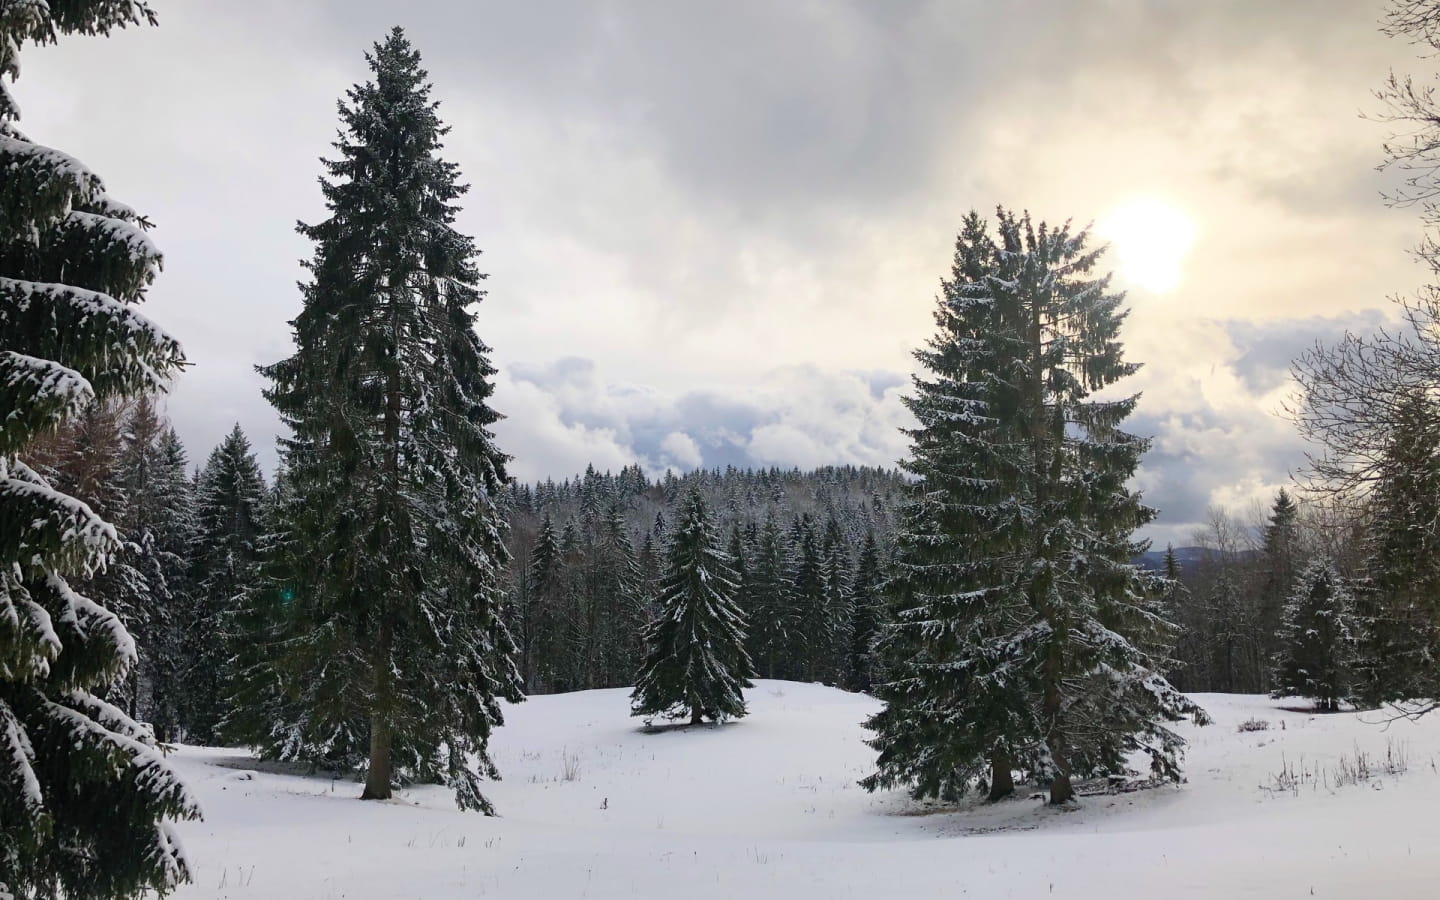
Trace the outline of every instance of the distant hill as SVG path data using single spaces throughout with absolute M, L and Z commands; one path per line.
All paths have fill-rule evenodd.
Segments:
M 1217 551 L 1202 547 L 1174 547 L 1174 552 L 1182 570 L 1195 566 L 1216 555 Z M 1151 549 L 1135 561 L 1144 568 L 1159 571 L 1164 567 L 1165 549 Z M 1229 554 L 1237 561 L 1247 561 L 1255 556 L 1254 551 L 1245 550 Z

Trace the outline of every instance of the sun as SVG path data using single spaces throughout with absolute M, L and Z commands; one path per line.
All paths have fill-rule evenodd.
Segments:
M 1167 201 L 1152 197 L 1133 198 L 1118 206 L 1098 222 L 1095 233 L 1111 243 L 1121 280 L 1154 294 L 1164 294 L 1176 290 L 1182 279 L 1184 261 L 1194 242 L 1196 226 L 1182 210 Z

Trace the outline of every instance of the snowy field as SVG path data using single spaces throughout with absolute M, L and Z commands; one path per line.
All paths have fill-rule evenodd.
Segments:
M 1440 716 L 1384 726 L 1378 713 L 1313 715 L 1258 696 L 1198 695 L 1216 721 L 1205 729 L 1189 727 L 1188 783 L 1135 793 L 1085 797 L 1076 810 L 1053 811 L 1027 796 L 991 807 L 924 809 L 900 794 L 868 795 L 855 784 L 873 762 L 859 723 L 878 705 L 868 698 L 814 685 L 762 680 L 747 694 L 752 715 L 732 724 L 644 733 L 628 715 L 627 690 L 536 697 L 509 710 L 492 746 L 506 781 L 487 785 L 501 818 L 458 812 L 445 788 L 405 790 L 391 803 L 359 802 L 359 784 L 278 772 L 234 750 L 185 747 L 173 757 L 204 806 L 207 820 L 181 827 L 196 876 L 181 898 L 700 898 L 1075 898 L 1427 898 L 1440 893 Z M 1267 721 L 1266 730 L 1239 731 L 1241 721 Z

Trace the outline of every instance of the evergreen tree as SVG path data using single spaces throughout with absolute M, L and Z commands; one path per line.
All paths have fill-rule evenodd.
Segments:
M 1365 548 L 1367 583 L 1356 599 L 1360 626 L 1355 692 L 1359 700 L 1370 704 L 1440 696 L 1440 408 L 1422 392 L 1416 390 L 1398 399 L 1394 428 L 1379 458 L 1369 505 Z
M 1124 315 L 1105 278 L 1092 277 L 1099 253 L 1086 248 L 1088 234 L 1049 228 L 1000 210 L 998 242 L 973 212 L 965 221 L 936 313 L 937 335 L 916 355 L 931 377 L 917 377 L 908 405 L 918 418 L 907 468 L 917 477 L 913 501 L 904 511 L 891 590 L 894 621 L 884 641 L 892 671 L 878 692 L 888 705 L 868 722 L 879 757 L 877 772 L 861 783 L 871 790 L 908 783 L 916 796 L 956 796 L 978 780 L 996 797 L 1008 792 L 1014 768 L 1048 780 L 1052 804 L 1073 798 L 1072 778 L 1117 770 L 1129 752 L 1147 750 L 1158 773 L 1177 778 L 1182 739 L 1163 723 L 1197 710 L 1164 681 L 1154 649 L 1166 627 L 1153 605 L 1151 587 L 1131 562 L 1144 549 L 1130 535 L 1154 515 L 1125 487 L 1147 443 L 1119 429 L 1136 404 L 1134 397 L 1099 401 L 1090 396 L 1135 370 L 1123 361 L 1117 332 Z
M 1329 558 L 1321 558 L 1312 562 L 1300 575 L 1282 617 L 1281 647 L 1274 660 L 1272 697 L 1299 696 L 1314 700 L 1318 710 L 1337 711 L 1341 700 L 1349 695 L 1355 644 L 1354 602 L 1350 589 Z
M 592 687 L 614 687 L 627 685 L 644 658 L 642 630 L 646 621 L 640 571 L 631 539 L 625 527 L 620 506 L 614 504 L 598 527 L 597 538 L 591 552 L 592 568 L 590 587 L 599 615 L 596 630 L 599 648 L 596 678 L 592 682 Z
M 663 582 L 658 619 L 646 628 L 647 657 L 632 694 L 632 716 L 678 718 L 688 715 L 691 724 L 700 724 L 704 717 L 717 722 L 746 715 L 742 689 L 750 686 L 753 667 L 744 647 L 744 617 L 734 603 L 735 574 L 725 553 L 721 550 L 718 534 L 700 490 L 692 488 L 682 505 L 670 545 L 666 575 Z
M 884 613 L 882 561 L 879 548 L 873 531 L 868 531 L 857 564 L 852 597 L 852 617 L 850 631 L 850 645 L 847 663 L 847 685 L 853 690 L 865 692 L 870 690 L 877 676 L 877 659 L 875 650 Z
M 560 647 L 562 580 L 559 539 L 550 516 L 546 513 L 531 550 L 526 577 L 526 589 L 523 602 L 521 628 L 517 636 L 520 669 L 527 693 L 537 691 L 541 684 L 549 686 L 554 684 Z
M 790 677 L 808 682 L 825 679 L 835 640 L 834 620 L 828 602 L 824 565 L 819 539 L 816 534 L 812 517 L 806 512 L 798 518 L 791 529 L 794 550 L 790 583 L 790 596 L 794 605 L 794 626 L 790 631 L 790 641 L 785 653 L 792 669 Z
M 824 586 L 824 604 L 830 641 L 825 649 L 820 676 L 828 683 L 843 682 L 851 649 L 853 607 L 851 562 L 846 539 L 838 521 L 833 514 L 828 518 L 821 546 L 821 575 Z
M 791 565 L 789 548 L 782 530 L 772 511 L 767 517 L 760 534 L 751 574 L 752 605 L 748 615 L 747 652 L 755 663 L 759 674 L 766 678 L 786 678 L 796 674 L 793 668 L 795 661 L 786 654 L 794 644 L 797 625 L 793 591 L 789 575 Z
M 198 817 L 198 808 L 154 746 L 153 732 L 99 696 L 136 664 L 135 644 L 114 613 L 70 586 L 97 573 L 124 551 L 116 531 L 98 512 L 47 480 L 28 460 L 31 441 L 96 406 L 159 390 L 184 361 L 178 344 L 134 310 L 160 268 L 160 254 L 143 230 L 147 223 L 132 210 L 108 197 L 99 178 L 70 156 L 33 142 L 15 127 L 20 112 L 5 81 L 18 78 L 21 45 L 52 43 L 65 34 L 105 35 L 127 25 L 154 20 L 144 2 L 73 0 L 64 4 L 0 3 L 0 238 L 0 894 L 23 898 L 110 898 L 169 891 L 188 878 L 188 868 L 169 820 Z
M 130 691 L 136 715 L 151 723 L 162 738 L 176 737 L 176 696 L 183 688 L 174 671 L 182 625 L 178 618 L 187 597 L 189 557 L 195 536 L 193 493 L 186 475 L 184 451 L 174 430 L 168 427 L 149 397 L 139 397 L 124 419 L 118 469 L 125 500 L 124 511 L 116 520 L 129 548 L 133 566 L 146 592 L 145 610 L 133 626 L 140 659 L 133 672 Z
M 1292 591 L 1297 573 L 1298 509 L 1284 488 L 1278 491 L 1264 532 L 1261 557 L 1262 573 L 1255 617 L 1259 635 L 1260 652 L 1268 659 L 1278 651 L 1284 608 Z
M 294 434 L 281 445 L 294 499 L 283 509 L 283 556 L 294 596 L 278 666 L 304 713 L 297 755 L 314 755 L 359 738 L 358 721 L 370 746 L 364 798 L 388 799 L 396 776 L 443 777 L 463 808 L 492 812 L 475 775 L 497 775 L 485 749 L 492 728 L 502 721 L 499 698 L 522 699 L 498 590 L 506 562 L 505 523 L 494 503 L 504 490 L 506 457 L 496 448 L 490 428 L 499 417 L 489 406 L 494 370 L 474 329 L 471 307 L 481 299 L 474 242 L 453 228 L 462 187 L 455 166 L 437 156 L 446 133 L 417 54 L 398 27 L 366 57 L 375 79 L 350 90 L 340 108 L 343 129 L 322 185 L 330 218 L 299 230 L 316 244 L 301 312 L 294 322 L 296 354 L 261 371 L 273 382 L 266 394 Z
M 246 640 L 240 624 L 259 578 L 260 542 L 265 527 L 262 518 L 268 493 L 257 460 L 238 423 L 210 455 L 198 478 L 195 590 L 188 611 L 184 679 L 186 713 L 184 725 L 190 740 L 207 744 L 215 739 L 219 723 L 228 715 L 233 673 L 231 658 L 240 643 Z
M 188 457 L 182 442 L 173 427 L 165 426 L 155 444 L 153 487 L 149 493 L 154 505 L 148 527 L 152 529 L 154 548 L 169 596 L 169 604 L 152 637 L 152 663 L 149 668 L 149 715 L 158 735 L 165 740 L 177 739 L 192 710 L 185 705 L 186 683 L 184 679 L 189 647 L 193 645 L 193 636 L 189 629 L 189 612 L 195 600 L 194 553 L 199 532 L 194 485 L 188 476 Z
M 1194 664 L 1185 662 L 1203 659 L 1208 651 L 1204 642 L 1204 633 L 1207 622 L 1200 614 L 1204 611 L 1194 600 L 1184 581 L 1184 572 L 1172 544 L 1167 544 L 1161 568 L 1160 591 L 1160 606 L 1162 617 L 1177 626 L 1178 632 L 1172 649 L 1174 657 L 1165 674 L 1178 690 L 1195 690 L 1195 683 L 1206 684 L 1207 670 L 1195 671 Z

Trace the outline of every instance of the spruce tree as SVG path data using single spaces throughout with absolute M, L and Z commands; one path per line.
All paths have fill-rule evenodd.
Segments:
M 151 723 L 160 737 L 175 738 L 175 696 L 182 688 L 173 671 L 182 623 L 177 620 L 187 598 L 189 554 L 195 537 L 193 495 L 186 477 L 184 451 L 150 397 L 140 397 L 124 416 L 117 472 L 125 498 L 123 511 L 115 520 L 126 543 L 130 565 L 144 594 L 144 613 L 128 624 L 136 640 L 140 656 L 129 686 L 133 714 Z
M 846 538 L 833 512 L 828 519 L 821 545 L 821 575 L 824 586 L 824 604 L 830 641 L 824 653 L 820 676 L 828 683 L 842 683 L 851 649 L 853 606 L 851 561 Z
M 1278 651 L 1283 612 L 1294 585 L 1298 567 L 1298 507 L 1283 488 L 1278 491 L 1264 530 L 1261 552 L 1262 575 L 1255 617 L 1259 635 L 1260 652 L 1268 659 Z
M 807 681 L 823 680 L 827 675 L 835 640 L 834 618 L 828 604 L 827 587 L 820 541 L 816 534 L 812 517 L 805 512 L 796 520 L 791 530 L 794 548 L 793 565 L 790 581 L 790 597 L 795 607 L 794 622 L 786 652 L 791 670 L 790 678 Z
M 248 640 L 240 625 L 258 583 L 260 568 L 260 543 L 265 527 L 263 516 L 268 492 L 257 460 L 241 427 L 237 423 L 210 455 L 199 476 L 196 492 L 197 526 L 195 588 L 187 617 L 184 680 L 186 703 L 185 727 L 190 741 L 209 743 L 217 737 L 219 723 L 229 715 L 233 673 L 231 659 L 238 645 Z
M 1298 577 L 1291 597 L 1283 611 L 1279 650 L 1274 661 L 1272 697 L 1299 696 L 1314 700 L 1318 710 L 1337 711 L 1341 700 L 1350 695 L 1356 635 L 1353 595 L 1331 559 L 1319 558 L 1310 563 Z
M 752 606 L 747 619 L 747 651 L 756 665 L 758 674 L 766 678 L 798 677 L 794 659 L 786 653 L 795 643 L 795 634 L 798 624 L 793 590 L 789 575 L 791 567 L 790 550 L 785 535 L 771 509 L 765 520 L 751 568 Z
M 918 421 L 906 467 L 917 477 L 912 502 L 904 509 L 891 588 L 892 620 L 883 643 L 891 671 L 877 692 L 887 706 L 868 722 L 879 757 L 876 773 L 861 783 L 870 790 L 908 784 L 915 796 L 958 796 L 978 781 L 996 798 L 1009 792 L 1013 769 L 1028 771 L 1049 783 L 1052 804 L 1073 798 L 1073 778 L 1116 771 L 1130 751 L 1147 751 L 1157 772 L 1176 778 L 1182 739 L 1164 724 L 1196 709 L 1164 681 L 1155 650 L 1166 627 L 1155 607 L 1150 583 L 1131 563 L 1144 547 L 1130 535 L 1154 515 L 1126 486 L 1147 443 L 1120 430 L 1137 398 L 1097 400 L 1091 395 L 1133 372 L 1118 343 L 1122 298 L 1093 274 L 1100 252 L 1087 248 L 1088 233 L 1038 225 L 1001 209 L 997 241 L 979 215 L 968 215 L 958 236 L 954 265 L 937 304 L 935 337 L 916 354 L 929 377 L 916 377 L 908 404 Z
M 149 494 L 153 501 L 152 519 L 147 527 L 152 529 L 156 556 L 165 581 L 170 604 L 158 623 L 153 637 L 148 696 L 151 720 L 159 736 L 168 740 L 177 739 L 192 710 L 185 704 L 187 683 L 184 676 L 193 636 L 189 629 L 189 613 L 196 595 L 193 577 L 195 546 L 199 532 L 194 485 L 188 476 L 188 455 L 174 427 L 165 426 L 155 445 L 153 488 Z
M 522 609 L 522 628 L 517 637 L 520 669 L 527 692 L 537 692 L 543 684 L 547 688 L 553 686 L 560 652 L 561 590 L 562 578 L 559 539 L 548 512 L 544 517 L 531 550 L 525 581 L 526 589 Z
M 504 489 L 506 457 L 497 449 L 490 429 L 499 417 L 489 405 L 494 370 L 475 331 L 472 308 L 481 298 L 474 242 L 453 227 L 463 192 L 456 167 L 438 156 L 446 132 L 418 56 L 398 27 L 367 56 L 374 79 L 351 89 L 340 106 L 341 134 L 321 185 L 331 217 L 299 230 L 316 244 L 302 310 L 293 323 L 296 354 L 261 371 L 272 383 L 266 394 L 294 434 L 281 443 L 293 497 L 283 510 L 280 548 L 293 598 L 277 666 L 303 712 L 295 754 L 311 755 L 359 736 L 358 721 L 369 744 L 365 799 L 389 798 L 397 777 L 440 777 L 454 788 L 460 807 L 492 812 L 476 777 L 498 775 L 485 750 L 491 729 L 502 721 L 499 698 L 521 699 L 512 638 L 504 626 L 499 589 L 506 560 L 505 522 L 494 504 Z
M 850 628 L 850 645 L 847 663 L 847 684 L 852 690 L 864 692 L 870 691 L 878 673 L 876 647 L 884 615 L 884 579 L 880 550 L 873 531 L 868 531 L 857 563 L 852 594 L 852 618 Z
M 647 627 L 645 635 L 648 654 L 631 697 L 632 715 L 675 719 L 689 715 L 689 724 L 700 724 L 705 717 L 717 722 L 746 715 L 742 689 L 748 687 L 754 670 L 744 647 L 745 622 L 734 602 L 735 574 L 721 546 L 717 530 L 699 487 L 693 485 L 682 503 L 671 539 L 666 573 L 662 585 L 657 619 Z
M 1379 458 L 1370 495 L 1364 548 L 1366 581 L 1356 600 L 1359 629 L 1354 691 L 1358 699 L 1371 705 L 1440 695 L 1440 409 L 1423 391 L 1413 391 L 1396 399 L 1395 424 Z
M 155 747 L 153 732 L 101 697 L 136 664 L 135 644 L 116 615 L 71 586 L 98 574 L 124 550 L 117 532 L 97 511 L 52 483 L 31 463 L 30 443 L 92 408 L 162 389 L 184 362 L 179 344 L 134 310 L 159 270 L 162 256 L 144 231 L 145 219 L 108 196 L 100 179 L 76 159 L 33 141 L 15 127 L 20 114 L 6 81 L 18 78 L 21 45 L 54 43 L 61 35 L 102 35 L 154 19 L 142 1 L 76 0 L 65 3 L 0 3 L 0 242 L 0 894 L 24 898 L 110 898 L 169 891 L 188 878 L 188 866 L 169 822 L 198 816 L 199 810 Z
M 642 578 L 632 541 L 624 523 L 622 508 L 613 503 L 602 521 L 597 524 L 596 540 L 592 548 L 590 589 L 599 613 L 597 632 L 599 649 L 596 679 L 592 687 L 615 687 L 627 685 L 644 658 L 642 631 L 645 621 L 644 601 L 641 582 Z

